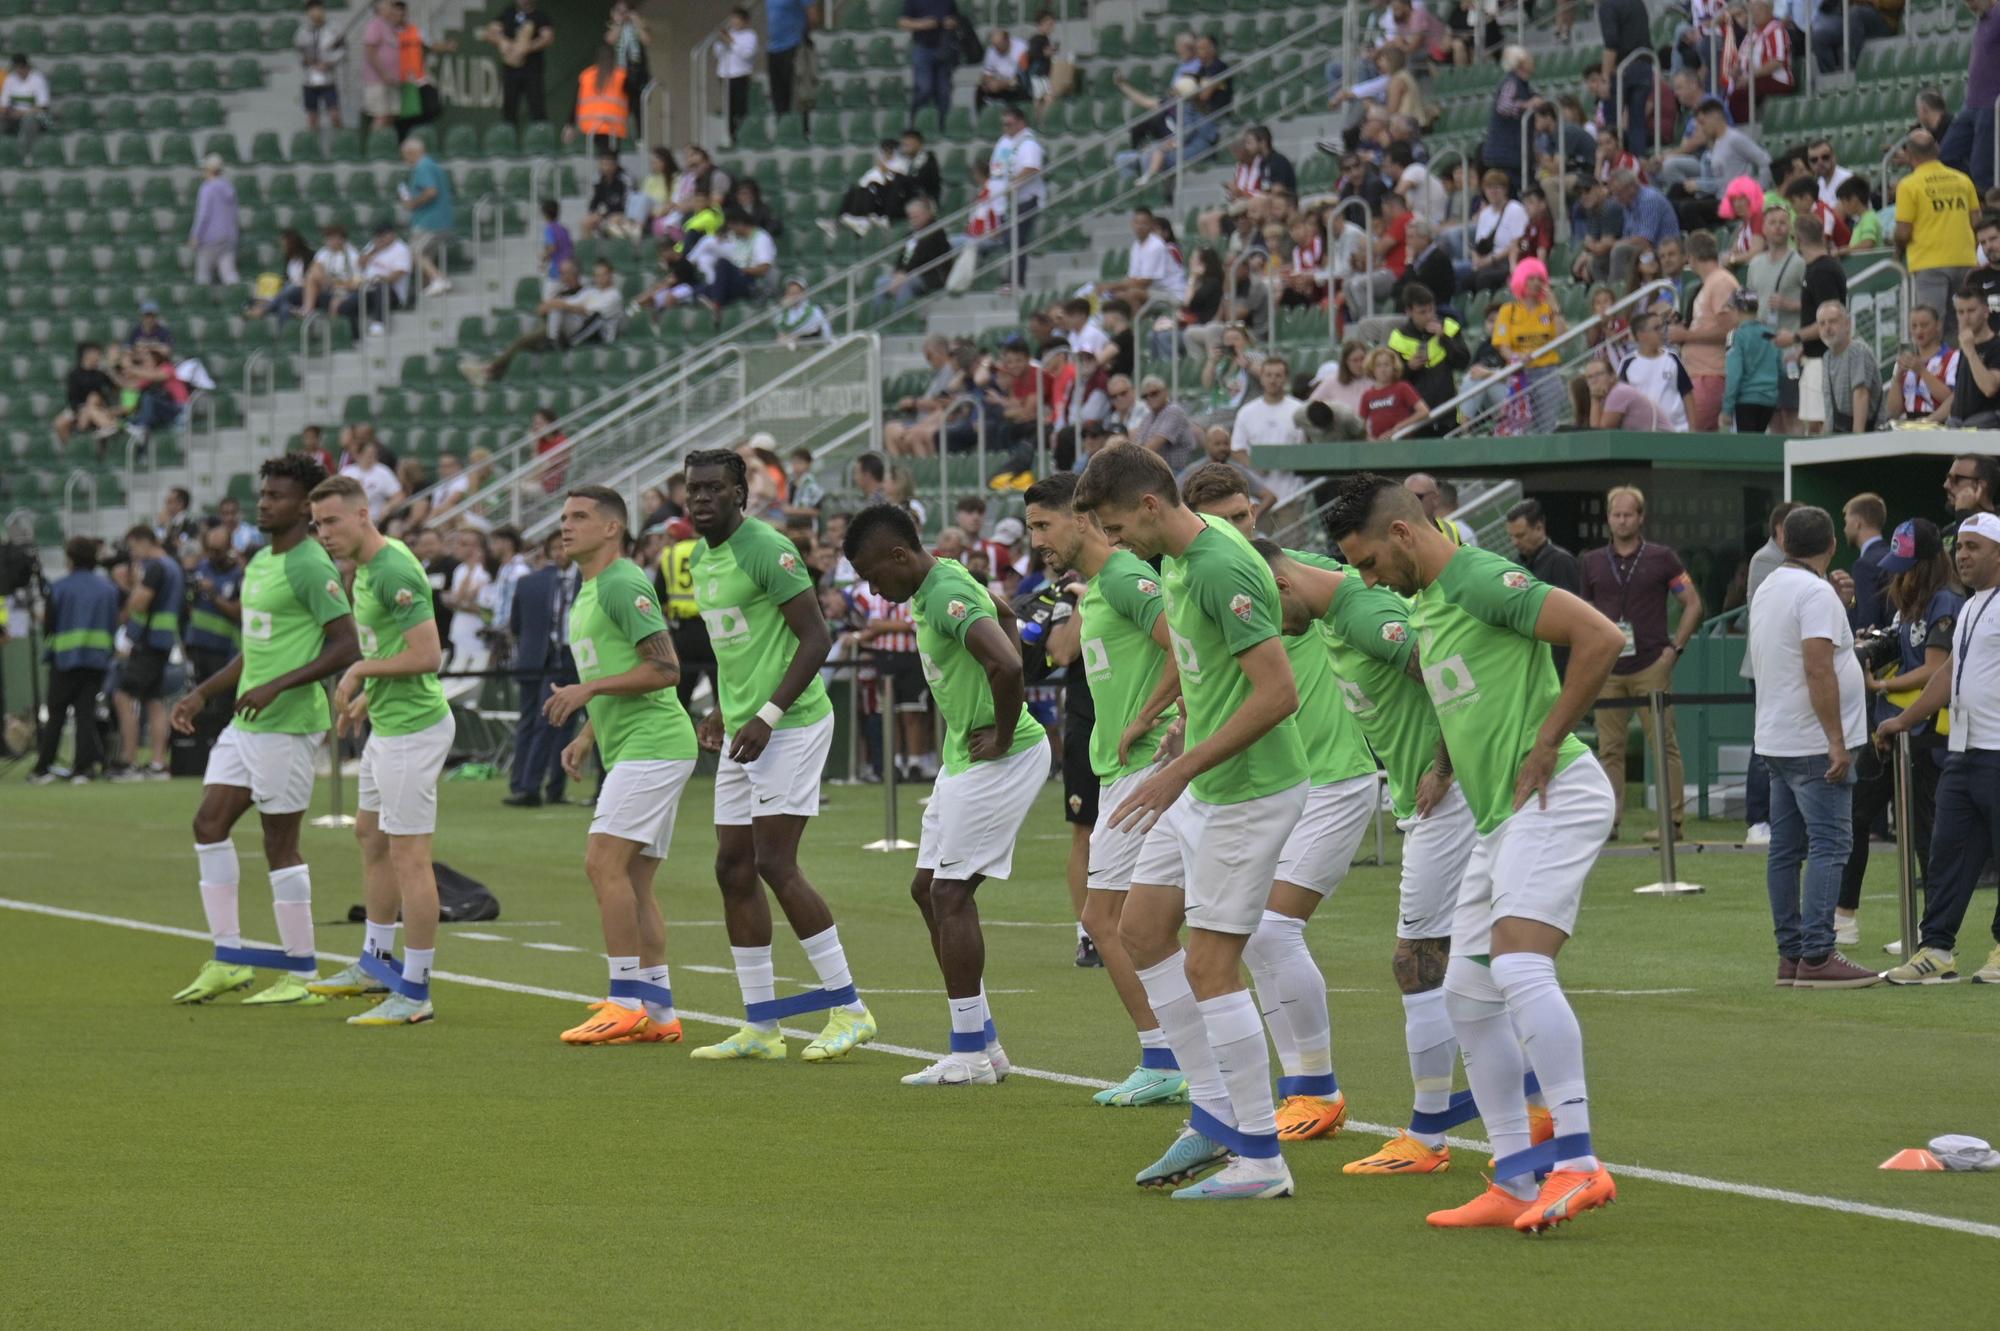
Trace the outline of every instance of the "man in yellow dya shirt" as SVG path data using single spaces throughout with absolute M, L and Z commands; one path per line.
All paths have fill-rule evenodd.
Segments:
M 1915 303 L 1944 311 L 1946 342 L 1956 337 L 1956 318 L 1950 308 L 1952 297 L 1978 260 L 1973 221 L 1979 211 L 1978 193 L 1970 177 L 1939 162 L 1937 140 L 1927 131 L 1917 128 L 1905 139 L 1904 152 L 1914 168 L 1896 187 L 1894 238 L 1899 257 L 1911 272 Z

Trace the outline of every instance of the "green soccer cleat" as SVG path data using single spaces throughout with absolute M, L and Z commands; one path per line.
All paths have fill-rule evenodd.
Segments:
M 264 989 L 243 1000 L 243 1005 L 286 1005 L 307 1006 L 320 1005 L 329 1001 L 323 996 L 312 992 L 308 987 L 308 982 L 300 973 L 286 972 Z
M 831 1010 L 826 1028 L 803 1050 L 802 1059 L 809 1062 L 828 1061 L 842 1057 L 874 1038 L 878 1032 L 877 1022 L 864 1006 L 859 1013 L 842 1007 Z
M 1164 1155 L 1137 1175 L 1135 1181 L 1140 1187 L 1163 1188 L 1188 1181 L 1211 1167 L 1226 1162 L 1230 1157 L 1225 1147 L 1185 1124 L 1182 1131 Z
M 426 1023 L 434 1019 L 434 1011 L 428 999 L 417 1001 L 400 994 L 391 993 L 389 997 L 367 1010 L 346 1019 L 346 1024 L 361 1026 L 396 1026 Z
M 195 1004 L 206 1003 L 219 996 L 248 987 L 254 980 L 255 970 L 249 966 L 233 965 L 211 959 L 204 963 L 194 980 L 172 996 L 172 1002 L 178 1004 Z
M 747 1023 L 735 1033 L 718 1043 L 693 1049 L 689 1056 L 695 1059 L 713 1061 L 730 1060 L 756 1060 L 777 1061 L 787 1058 L 785 1038 L 780 1030 L 774 1027 L 767 1032 Z
M 388 988 L 364 970 L 358 961 L 348 965 L 331 976 L 316 978 L 306 981 L 306 988 L 314 994 L 329 997 L 345 997 L 381 996 L 389 993 Z
M 1107 1106 L 1136 1107 L 1157 1104 L 1172 1104 L 1187 1103 L 1188 1087 L 1185 1075 L 1176 1069 L 1156 1069 L 1141 1066 L 1137 1068 L 1120 1084 L 1095 1093 L 1092 1098 L 1094 1103 Z

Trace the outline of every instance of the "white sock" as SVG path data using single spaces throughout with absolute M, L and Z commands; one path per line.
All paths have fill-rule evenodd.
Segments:
M 607 958 L 609 979 L 614 982 L 641 979 L 638 956 L 612 956 Z M 607 991 L 608 1001 L 632 1011 L 642 1010 L 641 999 L 612 995 Z
M 824 990 L 839 990 L 850 986 L 853 982 L 836 926 L 830 926 L 825 930 L 809 938 L 801 939 L 800 943 Z M 847 1010 L 857 1012 L 865 1010 L 857 995 L 856 1000 L 843 1005 Z
M 205 917 L 214 942 L 219 947 L 240 947 L 242 943 L 239 910 L 240 865 L 232 840 L 210 845 L 195 845 L 199 871 L 199 883 Z
M 289 868 L 274 870 L 269 875 L 273 898 L 273 909 L 280 940 L 287 955 L 295 957 L 310 957 L 314 955 L 314 928 L 311 916 L 311 896 L 309 868 L 305 863 Z
M 951 1057 L 961 1060 L 973 1060 L 982 1056 L 987 1045 L 985 1034 L 986 1021 L 983 987 L 980 993 L 970 997 L 948 997 L 951 1035 Z
M 1257 985 L 1258 999 L 1286 1076 L 1328 1076 L 1333 1070 L 1330 1043 L 1330 1022 L 1324 978 L 1304 939 L 1305 921 L 1275 912 L 1265 911 L 1243 954 Z M 1277 1020 L 1273 1023 L 1271 1001 L 1276 998 Z
M 1082 943 L 1088 940 L 1089 936 L 1083 925 L 1079 921 L 1076 927 L 1077 941 Z
M 1525 1053 L 1532 1064 L 1554 1118 L 1557 1137 L 1590 1132 L 1581 1029 L 1557 978 L 1554 958 L 1532 953 L 1513 953 L 1492 958 L 1492 977 L 1505 996 L 1507 1008 Z M 1556 1160 L 1557 1169 L 1595 1170 L 1599 1164 L 1594 1156 L 1589 1154 Z
M 1414 1110 L 1424 1113 L 1440 1113 L 1449 1107 L 1454 1067 L 1458 1054 L 1458 1044 L 1447 1008 L 1445 991 L 1441 988 L 1404 996 L 1406 1045 L 1415 1091 Z M 1412 1136 L 1434 1148 L 1443 1145 L 1445 1133 L 1410 1132 Z
M 1160 1025 L 1159 1029 L 1187 1079 L 1191 1101 L 1225 1124 L 1236 1125 L 1235 1110 L 1211 1045 L 1203 1015 L 1185 976 L 1186 953 L 1177 951 L 1165 960 L 1137 973 Z
M 1238 1127 L 1245 1136 L 1274 1137 L 1277 1130 L 1269 1061 L 1262 1021 L 1247 991 L 1239 991 L 1200 1001 L 1198 1006 L 1215 1059 L 1235 1112 Z
M 776 997 L 771 945 L 758 947 L 732 947 L 731 950 L 741 993 L 746 1009 L 752 1004 L 772 1001 Z M 774 1021 L 747 1023 L 762 1031 L 768 1032 L 775 1029 L 778 1024 Z
M 406 947 L 402 965 L 402 978 L 408 983 L 420 985 L 428 984 L 432 972 L 436 948 L 420 949 Z
M 982 981 L 978 994 L 982 1019 L 982 1029 L 985 1039 L 985 1047 L 989 1055 L 1001 1048 L 986 991 Z
M 369 919 L 365 925 L 365 938 L 364 947 L 365 953 L 384 958 L 394 957 L 395 938 L 398 926 L 396 922 L 381 925 Z
M 655 966 L 642 968 L 638 977 L 641 981 L 671 991 L 670 968 L 666 963 Z M 677 1020 L 677 1011 L 673 1005 L 646 1000 L 643 1005 L 649 1017 L 656 1022 L 669 1023 Z
M 1446 1008 L 1461 1047 L 1467 1077 L 1497 1159 L 1526 1150 L 1531 1142 L 1523 1086 L 1525 1067 L 1520 1044 L 1508 1015 L 1507 1003 L 1485 965 L 1454 955 L 1448 963 L 1444 988 Z M 1495 1182 L 1523 1200 L 1535 1197 L 1537 1186 L 1532 1173 Z
M 1138 1036 L 1139 1044 L 1142 1051 L 1149 1049 L 1164 1049 L 1168 1047 L 1164 1033 L 1157 1027 L 1139 1031 Z

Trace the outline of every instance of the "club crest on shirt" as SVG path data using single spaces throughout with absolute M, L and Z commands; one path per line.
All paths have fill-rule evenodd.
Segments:
M 328 579 L 325 585 L 325 589 L 329 595 L 337 599 L 343 595 L 341 585 L 338 579 Z
M 395 594 L 394 603 L 398 609 L 408 609 L 413 603 L 413 595 L 409 588 L 399 588 Z
M 796 556 L 787 552 L 780 554 L 778 561 L 779 566 L 785 573 L 789 574 L 797 571 L 798 563 Z
M 1529 577 L 1525 572 L 1517 571 L 1509 571 L 1501 574 L 1501 580 L 1507 587 L 1517 590 L 1526 588 L 1529 583 Z
M 964 620 L 969 612 L 968 604 L 964 600 L 955 599 L 948 601 L 947 610 L 948 615 L 955 620 Z
M 1158 583 L 1152 579 L 1142 578 L 1135 584 L 1142 595 L 1149 596 L 1159 594 L 1160 589 Z
M 642 594 L 635 598 L 634 605 L 638 612 L 643 615 L 651 615 L 655 609 L 654 603 L 650 597 Z
M 1384 640 L 1393 644 L 1402 644 L 1407 638 L 1407 627 L 1403 622 L 1397 621 L 1383 623 L 1381 630 L 1381 635 Z
M 1247 623 L 1251 617 L 1253 606 L 1252 599 L 1246 594 L 1239 593 L 1230 600 L 1230 609 L 1239 619 Z

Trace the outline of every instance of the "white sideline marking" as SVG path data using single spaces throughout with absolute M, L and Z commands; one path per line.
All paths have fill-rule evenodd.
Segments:
M 1613 996 L 1650 996 L 1684 994 L 1698 992 L 1697 988 L 1684 987 L 1680 988 L 1634 989 L 1565 989 L 1566 993 L 1573 995 Z
M 498 935 L 480 932 L 464 931 L 454 931 L 450 936 L 459 939 L 475 941 L 516 941 Z
M 864 995 L 901 995 L 938 997 L 946 995 L 946 991 L 941 989 L 905 988 L 877 989 L 864 988 L 856 991 Z M 988 995 L 1016 995 L 1031 994 L 1039 991 L 1029 989 L 989 989 L 985 991 Z
M 1619 1175 L 1694 1189 L 1933 1228 L 2000 1240 L 2000 1225 L 1708 1177 L 1683 1172 L 1612 1163 L 1611 1167 Z M 210 935 L 190 929 L 0 897 L 0 908 L 208 943 Z M 594 995 L 438 970 L 432 978 L 497 991 L 579 1003 L 596 1002 Z M 1084 1088 L 1104 1090 L 1115 1084 L 1106 1080 L 1014 1065 L 1014 1075 Z M 875 1041 L 866 1049 L 931 1062 L 945 1056 L 937 1052 Z M 739 1027 L 741 1019 L 682 1008 L 678 1012 L 683 1019 L 726 1028 Z M 1401 1131 L 1390 1125 L 1351 1120 L 1348 1129 L 1387 1139 Z M 1449 1136 L 1450 1145 L 1490 1153 L 1491 1145 L 1479 1139 Z M 782 1027 L 791 1038 L 813 1039 L 816 1032 Z M 352 956 L 323 952 L 317 955 L 344 963 L 357 960 Z M 252 947 L 272 944 L 246 941 Z
M 524 948 L 543 951 L 561 953 L 584 953 L 586 949 L 569 945 L 543 942 L 532 942 L 521 944 Z

